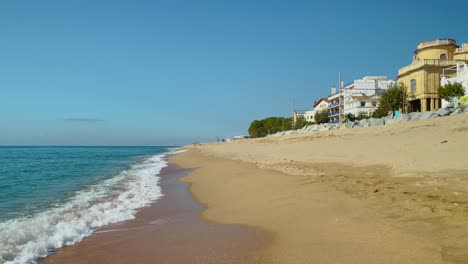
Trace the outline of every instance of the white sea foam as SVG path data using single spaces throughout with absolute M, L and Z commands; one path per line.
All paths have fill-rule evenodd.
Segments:
M 169 154 L 171 155 L 175 155 L 183 153 L 187 151 L 188 150 L 181 149 L 178 147 L 176 148 L 169 148 L 170 152 Z
M 0 264 L 13 264 L 36 263 L 38 259 L 45 257 L 54 249 L 73 244 L 92 234 L 95 229 L 102 226 L 134 218 L 137 209 L 148 205 L 162 196 L 158 175 L 162 168 L 166 167 L 167 163 L 164 159 L 164 155 L 157 155 L 146 159 L 115 176 L 79 192 L 69 201 L 62 205 L 30 217 L 13 219 L 5 222 L 0 222 Z

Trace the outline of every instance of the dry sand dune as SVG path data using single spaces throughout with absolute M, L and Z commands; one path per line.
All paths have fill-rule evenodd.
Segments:
M 249 225 L 264 230 L 272 243 L 259 253 L 264 263 L 468 263 L 468 114 L 437 119 L 417 121 L 387 126 L 355 129 L 343 129 L 316 134 L 245 140 L 226 143 L 216 143 L 193 147 L 187 147 L 190 151 L 171 159 L 184 167 L 199 167 L 184 180 L 192 183 L 190 189 L 197 199 L 208 206 L 202 217 L 218 222 Z

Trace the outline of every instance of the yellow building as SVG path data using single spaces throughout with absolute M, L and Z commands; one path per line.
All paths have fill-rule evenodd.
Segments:
M 400 69 L 398 73 L 398 82 L 402 83 L 406 86 L 408 94 L 408 108 L 409 112 L 422 112 L 439 109 L 441 105 L 441 101 L 438 94 L 438 90 L 443 72 L 447 67 L 456 65 L 457 61 L 464 61 L 468 60 L 468 44 L 466 43 L 460 48 L 453 39 L 437 39 L 429 41 L 421 42 L 417 47 L 411 64 Z

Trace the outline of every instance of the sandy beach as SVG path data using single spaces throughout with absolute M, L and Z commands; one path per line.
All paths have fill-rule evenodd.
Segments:
M 468 263 L 468 179 L 468 115 L 457 116 L 378 127 L 355 129 L 343 129 L 315 134 L 246 140 L 187 147 L 188 152 L 171 158 L 172 162 L 186 168 L 197 168 L 182 180 L 192 183 L 190 189 L 196 199 L 208 207 L 202 214 L 203 218 L 225 224 L 238 224 L 258 228 L 271 236 L 271 242 L 258 253 L 264 263 Z

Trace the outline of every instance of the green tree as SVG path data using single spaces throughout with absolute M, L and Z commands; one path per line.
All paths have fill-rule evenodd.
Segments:
M 388 111 L 384 109 L 383 110 L 380 106 L 372 113 L 372 117 L 376 118 L 380 118 L 386 116 L 388 113 Z
M 465 95 L 465 91 L 461 83 L 456 83 L 458 82 L 450 83 L 449 81 L 449 83 L 439 88 L 438 90 L 440 98 L 441 98 L 447 101 L 450 101 L 451 97 L 455 97 L 458 99 L 463 96 Z
M 327 109 L 323 109 L 325 110 L 318 111 L 315 115 L 314 120 L 315 118 L 315 123 L 320 124 L 324 123 L 328 123 L 329 122 L 329 118 L 328 113 L 329 115 L 329 110 Z
M 351 113 L 347 113 L 344 118 L 345 120 L 345 122 L 351 121 L 352 122 L 356 120 L 356 116 L 355 115 Z
M 395 83 L 390 85 L 388 89 L 385 91 L 381 97 L 379 106 L 377 110 L 371 115 L 377 118 L 381 117 L 386 116 L 389 111 L 393 111 L 401 109 L 405 109 L 407 102 L 407 94 L 405 85 L 402 83 Z
M 269 134 L 273 134 L 282 131 L 291 130 L 292 126 L 292 118 L 276 117 L 270 117 L 260 120 L 254 120 L 250 125 L 248 131 L 250 136 L 253 138 L 263 137 Z
M 296 121 L 294 129 L 300 129 L 308 125 L 311 125 L 315 123 L 313 122 L 307 121 L 304 117 L 300 117 L 296 119 Z

